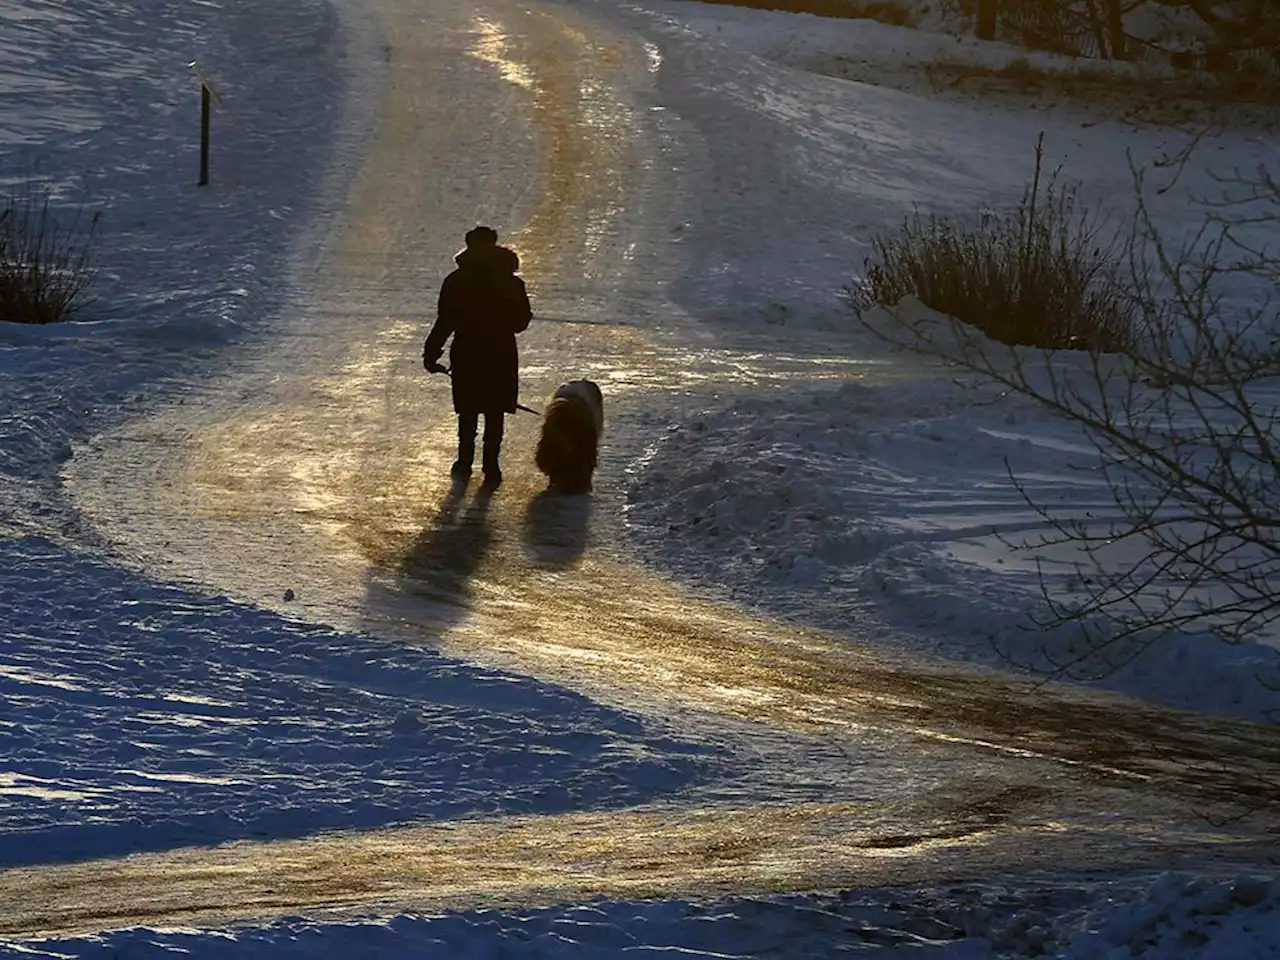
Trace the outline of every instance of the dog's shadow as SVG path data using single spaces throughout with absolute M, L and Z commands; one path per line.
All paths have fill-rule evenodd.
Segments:
M 557 570 L 569 568 L 579 562 L 588 544 L 593 504 L 591 496 L 586 494 L 564 495 L 546 490 L 533 497 L 526 508 L 522 532 L 522 541 L 527 555 L 539 566 Z
M 434 520 L 420 533 L 400 563 L 399 573 L 409 581 L 414 594 L 454 606 L 469 606 L 472 594 L 471 580 L 491 547 L 494 535 L 489 515 L 493 492 L 481 487 L 463 510 L 466 483 L 455 483 L 443 499 Z

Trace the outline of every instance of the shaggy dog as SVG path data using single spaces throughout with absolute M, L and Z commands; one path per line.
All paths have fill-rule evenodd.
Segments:
M 535 453 L 536 465 L 548 478 L 552 493 L 573 494 L 589 492 L 592 488 L 592 476 L 597 463 L 597 450 L 603 427 L 603 396 L 597 384 L 585 379 L 562 384 L 545 410 L 541 435 Z

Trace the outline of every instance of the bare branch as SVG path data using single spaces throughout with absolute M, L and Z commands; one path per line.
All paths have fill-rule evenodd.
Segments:
M 1172 632 L 1210 633 L 1229 643 L 1247 642 L 1280 619 L 1280 439 L 1277 428 L 1280 364 L 1280 320 L 1273 305 L 1280 282 L 1280 257 L 1269 246 L 1280 232 L 1280 181 L 1265 167 L 1216 177 L 1219 195 L 1204 199 L 1206 216 L 1190 237 L 1174 245 L 1162 234 L 1148 206 L 1145 173 L 1130 160 L 1137 201 L 1128 242 L 1108 251 L 1124 260 L 1136 320 L 1131 335 L 1080 343 L 1085 352 L 1015 346 L 990 338 L 970 324 L 948 318 L 874 314 L 865 301 L 854 308 L 865 329 L 896 346 L 943 360 L 1008 396 L 1022 396 L 1082 430 L 1097 459 L 1075 468 L 1097 476 L 1108 500 L 1106 510 L 1071 511 L 1041 502 L 1006 461 L 1010 481 L 1041 523 L 1040 530 L 1019 540 L 998 537 L 1008 548 L 1031 551 L 1039 575 L 1042 609 L 1027 626 L 1043 635 L 1038 662 L 1020 664 L 1053 676 L 1099 676 L 1121 668 Z M 1154 165 L 1174 175 L 1157 193 L 1175 185 L 1210 130 Z M 1062 576 L 1051 577 L 1041 558 L 1045 550 L 1068 551 L 1071 589 L 1061 596 Z M 1039 193 L 1039 143 L 1036 172 L 1028 197 Z

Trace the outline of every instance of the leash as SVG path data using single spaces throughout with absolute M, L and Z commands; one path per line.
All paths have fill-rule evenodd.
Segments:
M 516 406 L 518 411 L 528 412 L 536 415 L 540 415 L 539 411 L 518 402 L 517 401 Z M 441 372 L 445 375 L 451 377 L 451 370 L 447 367 L 442 367 Z

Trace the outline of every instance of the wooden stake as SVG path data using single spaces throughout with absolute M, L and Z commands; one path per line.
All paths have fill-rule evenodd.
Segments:
M 222 107 L 222 99 L 215 85 L 205 74 L 197 61 L 191 61 L 188 65 L 201 85 L 201 124 L 200 169 L 198 185 L 203 186 L 209 183 L 209 175 L 210 131 L 212 106 Z
M 210 88 L 202 83 L 201 88 L 201 133 L 199 186 L 207 185 L 209 181 L 209 167 L 211 104 Z

